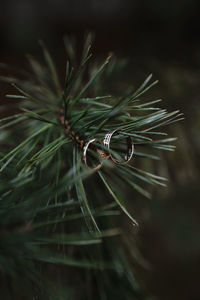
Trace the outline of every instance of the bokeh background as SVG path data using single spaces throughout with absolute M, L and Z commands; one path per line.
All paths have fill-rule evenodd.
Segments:
M 168 129 L 171 136 L 178 136 L 176 153 L 165 153 L 157 173 L 163 173 L 169 178 L 168 189 L 156 189 L 153 193 L 152 200 L 146 200 L 138 196 L 133 203 L 134 212 L 140 223 L 140 229 L 138 235 L 138 241 L 141 253 L 149 263 L 149 267 L 141 272 L 146 288 L 155 295 L 156 299 L 169 300 L 200 300 L 200 171 L 199 167 L 200 157 L 200 37 L 199 25 L 200 5 L 199 0 L 170 0 L 166 1 L 154 0 L 58 0 L 0 0 L 0 62 L 8 63 L 17 68 L 26 67 L 25 54 L 30 53 L 40 56 L 40 49 L 37 42 L 39 38 L 44 39 L 53 55 L 62 75 L 65 65 L 63 43 L 63 35 L 67 34 L 74 35 L 77 39 L 78 45 L 82 43 L 84 31 L 92 30 L 96 34 L 96 38 L 93 50 L 98 57 L 105 57 L 111 50 L 118 59 L 124 59 L 128 62 L 116 82 L 116 89 L 122 89 L 129 85 L 137 87 L 150 73 L 154 73 L 154 78 L 159 80 L 159 84 L 144 97 L 148 99 L 163 98 L 163 106 L 170 110 L 179 109 L 184 113 L 186 119 L 178 124 L 173 125 Z M 4 94 L 9 93 L 9 86 L 1 84 L 0 94 L 1 104 L 6 102 Z

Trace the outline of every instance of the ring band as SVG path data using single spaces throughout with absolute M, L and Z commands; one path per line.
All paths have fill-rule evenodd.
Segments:
M 131 159 L 133 155 L 134 151 L 134 144 L 132 139 L 129 135 L 126 139 L 127 139 L 127 151 L 124 157 L 124 161 L 122 162 L 121 162 L 114 158 L 112 154 L 110 154 L 110 157 L 114 163 L 119 164 L 124 164 L 128 163 Z M 119 128 L 118 128 L 106 134 L 103 141 L 104 146 L 108 148 L 108 152 L 110 148 L 110 143 L 112 138 L 115 133 L 123 129 Z
M 93 168 L 88 165 L 87 160 L 87 151 L 91 143 L 95 142 L 96 140 L 97 142 L 99 141 L 95 138 L 90 140 L 84 145 L 83 150 L 83 161 L 85 164 L 89 169 L 93 169 L 95 171 L 99 170 L 102 167 L 102 163 L 100 163 L 95 167 Z M 98 148 L 96 148 L 97 153 L 98 152 Z

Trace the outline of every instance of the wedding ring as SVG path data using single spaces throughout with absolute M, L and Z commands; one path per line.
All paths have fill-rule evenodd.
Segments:
M 132 139 L 129 135 L 126 139 L 127 143 L 127 149 L 124 157 L 124 161 L 122 161 L 122 162 L 118 160 L 110 153 L 110 157 L 114 163 L 119 164 L 124 164 L 128 163 L 131 159 L 133 155 L 134 151 L 134 144 Z M 111 150 L 110 144 L 112 139 L 113 135 L 122 130 L 121 128 L 118 128 L 106 134 L 103 141 L 104 146 L 108 148 L 108 153 L 110 149 Z
M 95 138 L 90 140 L 84 145 L 83 150 L 83 161 L 85 164 L 89 169 L 93 169 L 95 171 L 99 170 L 102 166 L 102 162 L 98 164 L 98 165 L 94 167 L 90 167 L 88 164 L 87 157 L 87 152 L 90 146 L 90 144 L 91 144 L 96 141 L 96 142 L 101 143 Z M 93 145 L 94 149 L 97 153 L 98 155 L 99 153 L 98 154 L 98 149 L 97 147 Z

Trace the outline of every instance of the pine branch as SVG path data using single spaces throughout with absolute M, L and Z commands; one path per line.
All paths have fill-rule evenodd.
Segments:
M 41 267 L 47 263 L 102 270 L 106 268 L 115 270 L 115 280 L 123 279 L 129 287 L 132 296 L 141 298 L 134 276 L 120 249 L 116 249 L 117 253 L 102 259 L 102 254 L 105 248 L 112 252 L 111 245 L 106 239 L 121 234 L 120 230 L 112 225 L 114 219 L 122 212 L 130 218 L 133 224 L 137 226 L 137 221 L 129 212 L 122 191 L 123 187 L 131 188 L 149 199 L 151 195 L 145 184 L 165 186 L 165 179 L 159 176 L 135 167 L 138 157 L 154 160 L 159 160 L 159 151 L 173 151 L 175 146 L 168 144 L 174 142 L 175 138 L 156 139 L 160 136 L 167 135 L 160 128 L 182 119 L 180 111 L 170 112 L 155 106 L 161 101 L 157 100 L 141 103 L 139 98 L 158 82 L 151 83 L 151 74 L 136 91 L 127 90 L 120 98 L 108 95 L 94 94 L 95 88 L 103 88 L 102 74 L 111 64 L 106 76 L 111 75 L 115 64 L 110 56 L 97 69 L 90 73 L 89 79 L 85 81 L 84 71 L 88 76 L 88 67 L 91 56 L 91 37 L 87 38 L 79 67 L 72 46 L 65 38 L 65 46 L 71 60 L 66 62 L 66 75 L 62 89 L 54 62 L 44 43 L 41 41 L 45 62 L 45 66 L 31 56 L 27 56 L 34 74 L 22 80 L 6 78 L 7 82 L 13 81 L 17 95 L 7 95 L 8 99 L 20 100 L 16 105 L 21 112 L 0 120 L 1 127 L 0 180 L 0 237 L 0 270 L 12 278 L 27 268 L 27 280 L 38 282 L 38 263 Z M 106 156 L 107 147 L 98 141 L 93 145 L 98 148 L 97 152 L 88 149 L 88 157 L 92 157 L 91 162 L 102 163 L 102 168 L 97 173 L 86 167 L 82 159 L 84 147 L 88 141 L 94 138 L 103 141 L 105 134 L 120 127 L 120 132 L 114 136 L 110 154 L 117 159 L 121 157 L 128 137 L 132 138 L 135 146 L 134 158 L 128 165 L 116 165 L 109 157 L 103 158 L 98 156 L 98 151 Z M 106 282 L 97 275 L 97 283 L 107 286 L 110 279 Z M 40 285 L 39 291 L 44 290 Z M 92 185 L 94 191 L 90 191 Z

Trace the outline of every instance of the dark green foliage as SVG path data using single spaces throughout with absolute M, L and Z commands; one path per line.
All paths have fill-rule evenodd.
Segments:
M 119 216 L 122 211 L 129 217 L 135 227 L 137 222 L 127 209 L 124 189 L 132 188 L 146 197 L 150 198 L 150 194 L 143 184 L 164 185 L 165 178 L 150 173 L 133 166 L 138 157 L 157 160 L 160 149 L 174 151 L 174 147 L 168 144 L 173 138 L 161 138 L 167 134 L 159 131 L 161 126 L 167 125 L 182 118 L 181 114 L 176 111 L 171 113 L 153 106 L 161 100 L 140 103 L 139 98 L 157 82 L 150 83 L 151 74 L 136 91 L 126 91 L 120 98 L 105 94 L 106 84 L 118 65 L 114 59 L 108 57 L 100 67 L 89 64 L 91 36 L 87 36 L 80 65 L 76 62 L 76 58 L 69 40 L 65 38 L 65 44 L 70 60 L 66 65 L 66 75 L 63 90 L 52 58 L 42 42 L 45 63 L 44 67 L 30 55 L 28 58 L 33 72 L 23 80 L 19 79 L 2 78 L 9 82 L 13 81 L 17 94 L 6 96 L 16 100 L 14 105 L 18 113 L 0 120 L 1 129 L 0 138 L 1 149 L 0 158 L 0 269 L 6 281 L 11 295 L 19 292 L 16 282 L 23 278 L 21 297 L 39 299 L 140 299 L 144 298 L 140 292 L 133 273 L 133 244 L 128 243 L 128 247 L 123 244 L 123 229 L 119 228 Z M 85 167 L 82 161 L 82 150 L 65 132 L 58 119 L 57 107 L 63 107 L 65 116 L 76 135 L 85 141 L 95 137 L 102 140 L 106 133 L 116 128 L 121 128 L 121 134 L 115 136 L 116 148 L 128 135 L 133 138 L 135 146 L 134 161 L 128 165 L 118 166 L 107 160 L 103 160 L 103 167 L 96 173 Z M 71 267 L 79 267 L 78 271 L 72 270 Z M 72 61 L 75 67 L 71 66 Z

